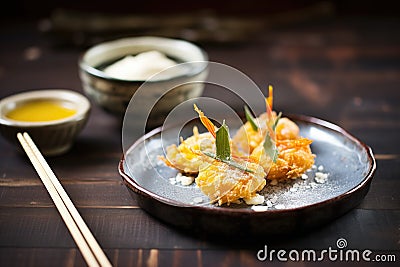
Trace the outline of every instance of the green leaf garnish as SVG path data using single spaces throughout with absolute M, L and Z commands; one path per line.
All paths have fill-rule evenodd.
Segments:
M 258 127 L 255 121 L 255 119 L 252 115 L 250 111 L 247 106 L 244 106 L 245 111 L 245 115 L 247 120 L 250 124 L 252 128 L 254 131 L 258 131 Z
M 230 141 L 229 134 L 229 129 L 224 120 L 222 125 L 221 126 L 216 132 L 216 155 L 213 154 L 208 152 L 202 152 L 203 154 L 212 158 L 218 160 L 231 166 L 247 172 L 253 172 L 252 170 L 248 169 L 247 168 L 232 160 L 231 159 Z
M 275 133 L 275 130 L 277 126 L 278 122 L 282 115 L 282 112 L 280 112 L 275 120 L 273 126 L 272 124 L 272 129 Z
M 214 154 L 207 152 L 201 152 L 205 155 L 212 158 L 220 161 L 229 165 L 230 166 L 234 167 L 243 171 L 250 172 L 248 173 L 253 173 L 254 171 L 247 168 L 236 162 L 232 160 L 228 160 L 217 158 Z
M 270 133 L 267 129 L 265 139 L 263 145 L 266 155 L 268 155 L 272 160 L 275 164 L 278 157 L 279 152 L 278 151 L 275 140 L 270 136 Z M 276 133 L 275 132 L 278 122 L 282 115 L 282 112 L 280 112 L 277 116 L 274 122 L 273 120 L 273 123 L 271 118 L 269 125 L 274 133 Z
M 277 159 L 278 155 L 278 150 L 275 142 L 270 135 L 269 131 L 267 131 L 263 145 L 265 152 L 272 160 L 275 163 Z
M 225 160 L 230 160 L 231 156 L 229 132 L 228 126 L 225 124 L 225 120 L 224 120 L 222 125 L 221 126 L 216 132 L 216 156 L 218 159 Z

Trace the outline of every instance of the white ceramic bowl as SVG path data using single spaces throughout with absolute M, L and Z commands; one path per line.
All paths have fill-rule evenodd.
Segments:
M 178 79 L 184 83 L 188 83 L 184 86 L 180 86 L 164 95 L 154 108 L 153 111 L 154 116 L 163 116 L 178 104 L 188 99 L 199 96 L 203 93 L 204 84 L 200 83 L 189 83 L 192 81 L 205 80 L 208 74 L 208 57 L 205 51 L 195 44 L 182 40 L 161 37 L 145 36 L 143 37 L 136 37 L 124 38 L 107 42 L 101 43 L 90 48 L 82 54 L 79 60 L 80 77 L 85 94 L 101 107 L 115 114 L 123 115 L 132 96 L 146 80 L 126 80 L 114 78 L 108 75 L 102 70 L 102 66 L 108 63 L 113 62 L 128 55 L 136 55 L 143 52 L 154 50 L 161 52 L 167 56 L 177 60 L 178 63 L 193 62 L 197 62 L 195 66 L 182 74 L 168 79 L 160 79 L 152 82 L 152 88 L 156 88 L 152 93 L 150 90 L 141 104 L 146 105 L 151 105 L 155 103 L 157 98 L 168 89 L 169 82 L 173 79 Z
M 83 95 L 71 90 L 58 89 L 52 90 L 33 90 L 9 96 L 0 100 L 0 133 L 9 141 L 21 148 L 16 136 L 18 132 L 27 132 L 31 137 L 43 154 L 49 156 L 59 155 L 68 151 L 71 147 L 76 137 L 85 125 L 90 113 L 90 101 Z M 21 105 L 30 101 L 35 101 L 37 100 L 49 100 L 57 102 L 77 111 L 74 115 L 61 119 L 48 121 L 36 122 L 28 122 L 15 120 L 11 119 L 6 116 L 10 111 Z

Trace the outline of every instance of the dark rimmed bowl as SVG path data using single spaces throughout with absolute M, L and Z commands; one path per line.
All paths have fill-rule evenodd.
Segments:
M 11 95 L 0 100 L 0 132 L 3 137 L 18 148 L 22 148 L 17 138 L 17 132 L 28 132 L 43 154 L 47 156 L 56 156 L 61 155 L 69 151 L 77 137 L 86 125 L 90 115 L 91 105 L 88 99 L 83 95 L 75 91 L 67 89 L 41 89 L 37 90 L 31 90 Z M 25 103 L 40 100 L 49 100 L 57 102 L 76 110 L 74 115 L 61 119 L 49 121 L 29 122 L 13 120 L 7 117 L 7 113 L 19 106 Z
M 368 192 L 376 167 L 372 149 L 343 129 L 331 123 L 316 118 L 303 116 L 290 116 L 300 127 L 302 136 L 307 137 L 313 140 L 312 149 L 316 156 L 316 165 L 322 165 L 329 174 L 329 179 L 327 183 L 309 190 L 301 190 L 280 199 L 286 207 L 282 209 L 269 209 L 258 213 L 249 207 L 224 206 L 219 208 L 213 205 L 197 205 L 189 202 L 197 193 L 194 186 L 190 188 L 181 187 L 168 183 L 168 179 L 174 172 L 156 162 L 154 156 L 162 152 L 161 129 L 155 129 L 135 142 L 122 158 L 119 164 L 119 171 L 125 184 L 142 209 L 162 221 L 179 229 L 199 235 L 215 236 L 229 238 L 254 238 L 303 232 L 325 224 L 339 217 L 359 205 Z M 171 143 L 177 139 L 171 138 Z
M 208 74 L 208 55 L 202 48 L 195 44 L 184 40 L 154 36 L 141 36 L 137 37 L 126 37 L 108 41 L 97 44 L 87 49 L 80 57 L 78 61 L 79 67 L 79 74 L 85 94 L 99 106 L 113 114 L 122 117 L 134 93 L 146 82 L 152 84 L 152 89 L 147 90 L 141 102 L 147 106 L 153 106 L 157 101 L 159 97 L 164 96 L 154 109 L 154 116 L 163 116 L 178 104 L 188 99 L 200 96 L 204 88 L 204 84 L 200 83 L 190 83 L 193 81 L 204 81 Z M 152 50 L 158 51 L 169 57 L 176 59 L 178 63 L 183 63 L 198 62 L 180 74 L 170 78 L 151 80 L 134 80 L 120 79 L 107 75 L 103 70 L 103 66 L 129 55 L 133 55 Z M 168 92 L 170 88 L 171 82 L 177 80 L 184 85 L 180 86 L 173 90 Z

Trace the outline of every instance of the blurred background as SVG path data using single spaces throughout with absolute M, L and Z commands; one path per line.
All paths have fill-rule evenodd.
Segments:
M 378 1 L 344 0 L 336 1 L 304 0 L 262 1 L 258 0 L 236 1 L 215 1 L 211 0 L 197 1 L 180 1 L 176 0 L 164 1 L 151 0 L 143 1 L 132 1 L 116 0 L 112 1 L 98 0 L 72 1 L 62 0 L 58 1 L 44 0 L 37 1 L 18 0 L 7 3 L 8 7 L 0 9 L 3 25 L 10 27 L 10 18 L 15 25 L 16 20 L 27 21 L 37 21 L 39 29 L 53 38 L 55 44 L 62 45 L 86 46 L 104 40 L 130 35 L 154 35 L 181 38 L 202 43 L 233 43 L 248 42 L 250 38 L 257 38 L 257 34 L 266 29 L 273 29 L 308 23 L 323 23 L 334 18 L 366 18 L 392 17 L 398 19 L 399 11 L 397 1 L 382 0 Z
M 398 1 L 370 1 L 352 0 L 348 1 L 294 0 L 198 1 L 158 1 L 154 0 L 138 1 L 109 0 L 61 1 L 43 0 L 39 1 L 15 0 L 8 3 L 9 7 L 1 9 L 1 43 L 0 86 L 11 91 L 52 87 L 81 89 L 77 64 L 80 53 L 93 44 L 121 37 L 151 35 L 185 39 L 201 46 L 208 54 L 210 60 L 227 64 L 242 71 L 255 81 L 266 94 L 268 84 L 275 85 L 276 103 L 280 110 L 323 117 L 336 121 L 344 121 L 345 114 L 366 111 L 358 107 L 364 95 L 382 99 L 379 81 L 385 80 L 388 91 L 397 96 L 400 35 L 392 32 L 398 32 L 399 14 Z M 339 95 L 334 90 L 348 91 L 349 101 L 338 103 Z M 211 86 L 207 86 L 204 95 L 217 98 L 219 94 Z M 231 105 L 242 111 L 242 103 L 231 97 Z M 380 109 L 381 103 L 367 103 L 368 110 Z M 24 80 L 19 79 L 21 71 L 25 76 Z M 327 112 L 339 108 L 342 112 Z M 0 96 L 7 94 L 3 89 Z
M 22 19 L 31 18 L 46 17 L 51 16 L 56 9 L 90 13 L 125 14 L 154 14 L 171 15 L 179 13 L 191 13 L 195 11 L 210 10 L 220 15 L 252 16 L 257 15 L 265 18 L 267 15 L 299 9 L 312 6 L 319 3 L 327 3 L 333 6 L 337 15 L 394 15 L 398 16 L 398 1 L 383 0 L 379 1 L 345 0 L 286 0 L 276 1 L 268 0 L 262 1 L 258 0 L 236 1 L 215 1 L 211 0 L 195 1 L 183 1 L 175 0 L 163 1 L 155 0 L 139 1 L 117 0 L 112 1 L 102 0 L 87 0 L 79 1 L 57 0 L 59 1 L 45 0 L 32 1 L 26 0 L 17 0 L 7 3 L 7 7 L 0 10 L 2 17 L 19 17 Z

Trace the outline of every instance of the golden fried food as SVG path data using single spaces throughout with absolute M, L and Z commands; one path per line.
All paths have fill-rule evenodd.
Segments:
M 310 145 L 312 141 L 306 138 L 299 138 L 297 139 L 277 140 L 278 157 L 275 163 L 265 154 L 263 145 L 261 144 L 255 149 L 251 155 L 251 158 L 258 160 L 260 164 L 264 169 L 267 174 L 267 179 L 295 179 L 299 177 L 309 169 L 311 168 L 314 163 L 315 155 L 311 153 Z
M 195 181 L 197 185 L 205 195 L 206 195 L 210 198 L 211 202 L 218 202 L 218 205 L 229 204 L 237 201 L 240 199 L 249 199 L 255 196 L 257 192 L 263 189 L 266 183 L 265 177 L 266 175 L 262 167 L 256 163 L 246 162 L 238 162 L 241 164 L 251 171 L 251 173 L 217 160 L 207 161 L 207 160 L 202 163 L 198 176 Z
M 178 147 L 174 144 L 167 147 L 166 152 L 166 157 L 160 155 L 159 157 L 165 164 L 182 172 L 192 174 L 197 174 L 199 171 L 199 167 L 202 163 L 202 157 L 199 157 L 197 152 L 201 151 L 206 152 L 213 152 L 215 149 L 215 138 L 208 132 L 199 134 L 197 127 L 193 127 L 193 135 L 186 139 L 181 141 Z
M 186 173 L 198 174 L 195 180 L 196 184 L 204 194 L 208 196 L 212 203 L 216 202 L 220 205 L 232 203 L 242 199 L 250 205 L 264 203 L 264 197 L 257 194 L 266 184 L 266 179 L 280 180 L 285 179 L 296 179 L 313 166 L 315 157 L 310 148 L 312 140 L 301 137 L 299 127 L 295 122 L 272 111 L 272 87 L 269 87 L 270 94 L 266 101 L 267 111 L 255 119 L 246 107 L 245 109 L 247 122 L 237 131 L 233 138 L 229 138 L 229 129 L 224 121 L 221 127 L 217 128 L 195 104 L 194 108 L 202 123 L 208 129 L 207 133 L 199 134 L 196 126 L 193 130 L 193 136 L 181 141 L 180 146 L 172 145 L 167 147 L 166 158 L 160 157 L 167 165 Z
M 258 125 L 261 127 L 256 131 L 254 130 L 249 122 L 247 122 L 241 126 L 233 138 L 233 143 L 237 146 L 238 150 L 244 153 L 251 154 L 255 148 L 259 146 L 264 140 L 267 128 L 267 123 L 268 117 L 267 113 L 262 113 L 257 119 Z M 278 140 L 295 139 L 299 138 L 299 127 L 291 120 L 285 117 L 279 119 L 275 130 L 276 134 L 276 139 Z M 277 116 L 275 112 L 273 112 L 271 117 L 275 120 Z
M 250 154 L 259 144 L 263 142 L 266 129 L 266 125 L 267 117 L 266 112 L 257 119 L 257 124 L 260 126 L 258 130 L 254 130 L 251 125 L 248 121 L 240 127 L 232 139 L 232 142 L 236 145 L 238 152 L 246 154 Z
M 267 113 L 263 113 L 256 119 L 260 127 L 256 132 L 247 121 L 238 131 L 232 140 L 243 150 L 248 151 L 252 159 L 259 162 L 263 167 L 268 179 L 291 179 L 300 177 L 303 173 L 313 165 L 315 156 L 310 149 L 311 140 L 301 137 L 298 125 L 288 118 L 284 117 L 279 119 L 275 129 L 276 144 L 278 151 L 278 157 L 274 163 L 271 158 L 267 156 L 264 150 L 264 141 L 267 129 L 268 119 Z M 271 116 L 274 121 L 277 117 L 274 111 Z
M 299 133 L 300 131 L 298 126 L 291 120 L 286 117 L 281 117 L 278 122 L 275 130 L 276 134 L 276 139 L 279 140 L 296 139 L 300 137 Z

